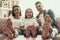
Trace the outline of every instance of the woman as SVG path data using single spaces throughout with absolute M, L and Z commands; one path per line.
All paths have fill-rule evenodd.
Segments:
M 17 35 L 22 34 L 22 32 L 20 31 L 24 30 L 22 24 L 21 12 L 21 10 L 19 6 L 18 5 L 14 5 L 12 9 L 12 16 L 13 16 L 12 20 L 15 31 L 15 33 L 16 35 L 14 36 L 19 36 Z

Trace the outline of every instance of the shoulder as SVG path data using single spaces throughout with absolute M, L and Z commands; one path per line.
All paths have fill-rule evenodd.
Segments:
M 33 18 L 34 23 L 36 20 L 36 18 Z
M 55 17 L 54 13 L 51 8 L 50 10 L 49 8 L 48 13 L 48 14 Z
M 52 9 L 48 9 L 48 12 L 52 12 Z
M 48 12 L 48 14 L 54 14 L 53 10 L 51 9 L 49 9 Z

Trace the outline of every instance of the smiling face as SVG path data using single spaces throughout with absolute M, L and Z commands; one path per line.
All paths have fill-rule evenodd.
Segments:
M 25 18 L 32 18 L 33 16 L 33 14 L 32 9 L 28 8 L 25 12 Z
M 34 5 L 36 6 L 36 7 L 39 12 L 40 12 L 44 9 L 42 9 L 42 4 L 40 3 L 38 3 Z
M 14 5 L 12 8 L 12 15 L 13 17 L 20 16 L 21 16 L 21 9 L 18 5 Z
M 14 7 L 14 12 L 15 16 L 20 15 L 20 8 L 18 7 Z

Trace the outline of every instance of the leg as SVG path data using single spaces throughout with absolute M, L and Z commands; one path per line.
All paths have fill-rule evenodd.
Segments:
M 53 31 L 50 36 L 52 39 L 58 34 L 58 29 L 54 28 L 53 27 Z
M 36 30 L 32 30 L 31 32 L 31 36 L 34 38 L 37 37 L 37 33 Z
M 31 35 L 33 38 L 37 37 L 37 32 L 35 27 L 32 27 L 31 34 Z
M 3 32 L 6 32 L 8 34 L 8 38 L 13 38 L 13 36 L 11 30 L 7 27 L 6 26 L 3 28 Z
M 13 27 L 12 23 L 10 19 L 8 19 L 8 23 L 7 26 L 11 31 L 14 35 L 15 31 L 13 28 Z
M 41 29 L 37 29 L 37 35 L 42 35 L 42 30 Z
M 15 37 L 17 37 L 20 33 L 21 35 L 21 31 L 17 29 L 15 29 Z
M 30 27 L 27 27 L 26 31 L 25 29 L 25 35 L 23 35 L 27 38 L 31 37 L 30 36 Z

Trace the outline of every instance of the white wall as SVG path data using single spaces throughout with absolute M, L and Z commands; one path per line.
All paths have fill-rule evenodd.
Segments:
M 44 6 L 44 9 L 52 9 L 54 12 L 56 17 L 60 17 L 60 9 L 59 11 L 60 4 L 59 6 L 60 0 L 20 0 L 20 4 L 19 4 L 21 8 L 22 12 L 22 16 L 24 17 L 24 14 L 26 13 L 24 13 L 27 7 L 28 8 L 32 8 L 32 9 L 34 13 L 34 17 L 38 14 L 38 10 L 37 12 L 35 5 L 36 1 L 41 1 Z

